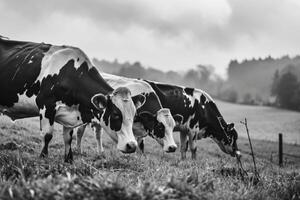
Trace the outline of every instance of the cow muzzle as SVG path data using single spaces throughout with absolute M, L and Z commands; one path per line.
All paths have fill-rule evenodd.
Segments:
M 137 146 L 134 142 L 130 142 L 126 144 L 126 146 L 125 151 L 122 151 L 121 149 L 122 153 L 134 153 L 136 150 Z
M 172 135 L 168 134 L 167 133 L 163 139 L 163 150 L 167 153 L 171 153 L 176 151 L 177 147 L 177 146 Z
M 137 142 L 134 136 L 132 131 L 128 131 L 124 132 L 122 131 L 118 133 L 117 134 L 118 140 L 117 149 L 121 151 L 123 153 L 132 153 L 136 151 L 137 146 Z
M 173 145 L 168 147 L 166 152 L 168 153 L 175 152 L 177 148 L 178 147 Z

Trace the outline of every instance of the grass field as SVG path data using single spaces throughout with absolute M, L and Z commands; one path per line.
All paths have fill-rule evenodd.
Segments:
M 248 126 L 250 130 L 251 137 L 259 140 L 278 141 L 278 133 L 283 133 L 283 138 L 284 142 L 294 144 L 300 144 L 300 112 L 296 112 L 280 109 L 270 107 L 258 106 L 240 105 L 228 103 L 220 101 L 216 101 L 221 113 L 223 114 L 226 121 L 235 123 L 239 136 L 243 137 L 247 137 L 244 125 L 239 122 L 247 118 L 248 122 Z
M 243 181 L 239 175 L 235 159 L 222 153 L 214 142 L 208 138 L 197 142 L 198 149 L 197 160 L 191 160 L 189 152 L 187 160 L 181 161 L 179 150 L 172 154 L 163 153 L 161 147 L 148 137 L 145 146 L 145 155 L 135 154 L 126 155 L 119 153 L 110 139 L 104 136 L 104 147 L 106 151 L 103 155 L 96 155 L 96 143 L 90 128 L 88 129 L 83 139 L 84 154 L 80 155 L 74 155 L 74 164 L 63 163 L 64 145 L 60 126 L 56 126 L 55 134 L 50 145 L 49 157 L 44 159 L 39 158 L 42 142 L 42 138 L 39 131 L 38 119 L 27 119 L 13 123 L 6 117 L 0 117 L 0 199 L 146 199 L 274 199 L 300 199 L 300 146 L 291 144 L 284 144 L 284 151 L 290 155 L 284 157 L 284 167 L 277 167 L 277 143 L 266 139 L 276 141 L 278 132 L 291 133 L 289 137 L 296 133 L 298 129 L 296 121 L 300 119 L 299 114 L 275 109 L 234 105 L 221 102 L 217 102 L 226 120 L 236 122 L 240 135 L 245 136 L 244 127 L 238 122 L 247 116 L 251 137 L 265 140 L 253 140 L 254 149 L 256 156 L 258 169 L 261 179 L 257 182 L 246 177 Z M 243 155 L 244 168 L 251 174 L 253 167 L 248 143 L 246 139 L 241 137 L 238 142 Z M 288 126 L 290 131 L 284 131 L 279 128 Z M 179 135 L 175 133 L 176 142 L 179 143 Z M 72 146 L 75 147 L 75 140 Z M 287 121 L 289 125 L 283 123 Z M 291 139 L 291 143 L 296 140 Z

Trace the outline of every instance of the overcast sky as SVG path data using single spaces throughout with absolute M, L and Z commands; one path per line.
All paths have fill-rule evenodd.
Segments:
M 194 67 L 198 64 L 209 64 L 214 66 L 217 72 L 223 75 L 231 59 L 236 59 L 240 61 L 246 58 L 271 56 L 280 57 L 287 54 L 293 56 L 300 53 L 300 0 L 156 0 L 84 0 L 80 1 L 72 0 L 0 0 L 0 34 L 16 40 L 26 40 L 56 44 L 65 44 L 80 47 L 91 57 L 102 59 L 134 62 L 139 61 L 145 66 L 150 66 L 164 70 L 181 70 Z

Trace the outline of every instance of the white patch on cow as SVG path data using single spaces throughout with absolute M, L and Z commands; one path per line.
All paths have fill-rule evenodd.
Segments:
M 194 97 L 189 95 L 184 92 L 184 95 L 190 100 L 189 107 L 193 107 L 195 102 L 195 98 Z
M 64 104 L 60 101 L 55 103 L 57 104 L 56 105 L 55 110 L 56 110 L 55 121 L 65 127 L 70 128 L 74 128 L 83 124 L 81 114 L 78 109 L 79 105 L 74 105 L 70 107 Z
M 175 122 L 171 114 L 170 110 L 166 108 L 161 108 L 157 113 L 157 120 L 163 124 L 165 128 L 165 136 L 166 137 L 162 138 L 163 142 L 163 149 L 164 151 L 168 151 L 169 147 L 173 147 L 177 148 L 177 146 L 174 140 L 173 135 L 173 130 L 175 126 Z
M 75 66 L 74 66 L 76 69 L 80 67 L 83 62 L 86 62 L 89 68 L 93 67 L 92 66 L 91 62 L 85 53 L 80 49 L 75 47 L 67 46 L 51 46 L 51 47 L 45 54 L 45 55 L 42 60 L 41 67 L 41 71 L 37 79 L 37 81 L 41 81 L 45 76 L 46 78 L 49 74 L 50 75 L 58 74 L 60 70 L 68 61 L 73 60 L 74 60 Z
M 151 86 L 147 83 L 146 82 L 141 80 L 123 77 L 110 74 L 104 73 L 101 72 L 101 75 L 104 79 L 111 87 L 115 89 L 119 87 L 126 87 L 130 89 L 132 97 L 143 93 L 145 94 L 148 94 L 152 92 L 155 93 Z
M 194 98 L 195 98 L 199 100 L 200 103 L 201 101 L 201 95 L 204 95 L 206 98 L 206 102 L 204 103 L 210 102 L 214 102 L 213 98 L 208 94 L 204 91 L 200 89 L 195 89 L 194 92 L 194 96 L 193 94 Z
M 15 104 L 11 107 L 1 106 L 0 104 L 0 112 L 12 118 L 13 120 L 22 118 L 38 116 L 39 112 L 38 108 L 35 101 L 36 100 L 36 96 L 34 95 L 31 97 L 30 98 L 28 97 L 24 94 L 20 95 L 18 95 L 18 102 L 14 103 Z

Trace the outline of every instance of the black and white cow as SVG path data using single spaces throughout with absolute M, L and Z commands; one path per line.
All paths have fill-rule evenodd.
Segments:
M 133 130 L 134 134 L 138 141 L 140 149 L 141 149 L 143 153 L 143 142 L 142 138 L 148 135 L 155 139 L 163 148 L 164 152 L 173 152 L 176 150 L 177 146 L 173 138 L 173 130 L 175 126 L 175 122 L 168 108 L 163 108 L 159 99 L 150 85 L 146 82 L 141 80 L 123 77 L 104 73 L 100 73 L 106 82 L 114 88 L 117 88 L 121 86 L 124 86 L 130 89 L 133 97 L 143 95 L 146 97 L 145 103 L 137 110 L 137 114 L 135 118 L 133 126 Z M 97 123 L 91 123 L 96 136 L 97 144 L 97 149 L 99 153 L 104 151 L 102 144 L 101 135 L 101 126 Z M 85 125 L 77 129 L 77 148 L 81 153 L 81 140 L 85 129 Z M 115 141 L 116 137 L 110 137 Z
M 0 113 L 7 115 L 13 120 L 22 118 L 40 116 L 40 121 L 41 129 L 44 135 L 44 145 L 40 156 L 47 156 L 49 143 L 53 135 L 53 126 L 55 121 L 63 125 L 63 134 L 65 146 L 65 161 L 72 161 L 73 157 L 71 147 L 73 128 L 92 121 L 97 120 L 106 131 L 117 138 L 117 148 L 125 153 L 130 153 L 134 152 L 137 146 L 137 142 L 133 134 L 132 127 L 136 109 L 135 105 L 140 106 L 143 104 L 145 97 L 141 95 L 132 100 L 130 90 L 125 87 L 119 87 L 114 89 L 106 82 L 92 65 L 88 57 L 78 48 L 67 46 L 56 46 L 48 44 L 8 40 L 0 38 Z
M 235 157 L 237 153 L 237 143 L 236 143 L 238 136 L 233 123 L 227 124 L 218 109 L 214 101 L 208 94 L 201 90 L 193 88 L 183 87 L 167 84 L 149 81 L 147 81 L 152 87 L 158 96 L 161 102 L 163 107 L 169 108 L 175 120 L 179 121 L 182 119 L 181 123 L 177 124 L 174 131 L 180 131 L 181 155 L 182 159 L 186 159 L 186 153 L 188 145 L 189 144 L 192 154 L 192 158 L 196 159 L 196 151 L 195 140 L 208 137 L 212 138 L 218 145 L 222 151 Z

